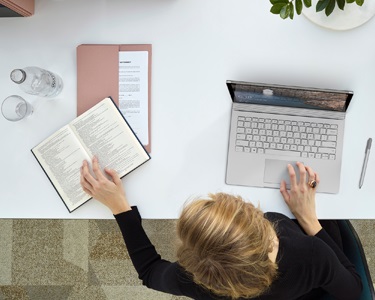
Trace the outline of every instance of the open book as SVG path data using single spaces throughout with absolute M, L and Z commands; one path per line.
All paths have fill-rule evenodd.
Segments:
M 84 160 L 91 162 L 93 155 L 97 156 L 101 167 L 113 169 L 117 171 L 120 177 L 123 177 L 150 159 L 149 155 L 140 142 L 114 103 L 111 98 L 106 98 L 46 139 L 31 150 L 63 201 L 70 213 L 71 212 L 92 198 L 83 191 L 80 182 L 80 169 Z

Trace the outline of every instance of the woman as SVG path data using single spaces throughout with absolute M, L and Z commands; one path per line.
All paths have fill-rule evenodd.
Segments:
M 142 228 L 140 215 L 136 207 L 131 207 L 128 202 L 120 179 L 115 171 L 106 169 L 104 174 L 100 169 L 98 161 L 94 156 L 92 163 L 92 176 L 88 162 L 84 162 L 81 171 L 81 184 L 84 191 L 107 206 L 113 213 L 122 232 L 129 254 L 143 284 L 153 289 L 176 295 L 182 295 L 197 299 L 316 299 L 328 293 L 339 299 L 358 299 L 362 289 L 361 280 L 354 267 L 342 252 L 339 232 L 334 222 L 321 222 L 317 219 L 315 207 L 315 188 L 319 181 L 319 176 L 311 168 L 297 162 L 299 181 L 292 166 L 288 164 L 291 186 L 288 192 L 285 181 L 281 182 L 280 191 L 286 203 L 296 218 L 296 222 L 279 213 L 268 213 L 264 214 L 250 203 L 243 202 L 242 198 L 221 193 L 213 195 L 208 199 L 195 200 L 185 207 L 178 221 L 177 231 L 181 242 L 177 252 L 178 262 L 171 262 L 161 259 Z

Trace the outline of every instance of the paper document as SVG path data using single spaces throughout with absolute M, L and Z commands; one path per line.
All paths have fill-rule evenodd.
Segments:
M 148 72 L 148 51 L 119 51 L 119 109 L 134 131 L 141 142 L 145 145 L 149 145 L 148 134 Z

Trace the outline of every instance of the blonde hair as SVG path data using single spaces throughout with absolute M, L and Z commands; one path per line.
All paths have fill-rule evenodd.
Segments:
M 210 199 L 201 199 L 195 200 L 186 206 L 183 210 L 177 224 L 177 233 L 181 243 L 177 250 L 178 263 L 191 275 L 194 282 L 204 287 L 217 295 L 230 297 L 234 299 L 241 297 L 255 297 L 264 293 L 271 285 L 277 274 L 277 265 L 269 259 L 268 253 L 272 252 L 274 231 L 272 224 L 264 217 L 262 212 L 251 204 L 244 202 L 241 197 L 223 193 L 209 194 Z

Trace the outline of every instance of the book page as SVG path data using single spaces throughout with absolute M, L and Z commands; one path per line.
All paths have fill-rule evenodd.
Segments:
M 83 160 L 90 160 L 90 157 L 89 157 L 72 131 L 69 126 L 65 126 L 34 148 L 32 150 L 44 170 L 69 209 L 72 210 L 91 198 L 90 196 L 83 191 L 80 182 L 80 170 Z
M 148 89 L 149 85 L 148 80 L 148 51 L 119 51 L 119 109 L 144 146 L 149 144 L 148 135 Z
M 95 106 L 70 123 L 72 129 L 80 140 L 89 154 L 92 156 L 97 156 L 101 167 L 104 168 L 106 167 L 117 171 L 120 177 L 125 175 L 149 159 L 147 152 L 143 148 L 123 118 L 111 99 L 107 98 Z

